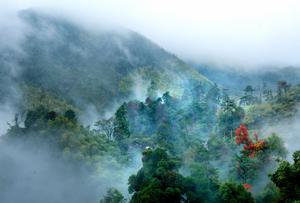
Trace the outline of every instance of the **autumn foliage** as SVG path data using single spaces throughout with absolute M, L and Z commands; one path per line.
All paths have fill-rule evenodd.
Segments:
M 247 153 L 248 151 L 249 157 L 253 158 L 255 155 L 255 153 L 265 148 L 266 144 L 264 140 L 260 140 L 258 137 L 257 133 L 254 133 L 255 140 L 254 141 L 249 137 L 249 133 L 247 128 L 245 125 L 241 124 L 239 128 L 236 129 L 236 142 L 238 145 L 243 144 L 244 149 Z
M 251 191 L 252 185 L 247 183 L 246 183 L 242 185 L 244 186 L 243 187 L 249 192 Z

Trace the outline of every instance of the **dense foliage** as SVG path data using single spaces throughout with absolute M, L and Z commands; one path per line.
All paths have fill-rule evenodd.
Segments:
M 60 108 L 55 111 L 41 106 L 31 108 L 24 114 L 17 115 L 8 132 L 2 139 L 6 142 L 22 141 L 38 148 L 42 146 L 51 148 L 53 155 L 75 165 L 82 164 L 94 173 L 98 173 L 99 169 L 98 162 L 105 164 L 103 157 L 110 156 L 117 160 L 121 164 L 125 165 L 130 163 L 130 151 L 134 148 L 143 151 L 143 166 L 137 173 L 129 177 L 129 192 L 133 194 L 129 201 L 134 202 L 250 202 L 254 202 L 250 192 L 257 187 L 256 184 L 262 175 L 266 177 L 272 168 L 276 167 L 276 158 L 286 156 L 286 151 L 279 136 L 274 134 L 268 137 L 259 138 L 256 132 L 251 135 L 247 127 L 241 123 L 244 116 L 247 112 L 226 95 L 218 104 L 220 96 L 216 91 L 212 97 L 211 90 L 199 96 L 199 90 L 180 99 L 171 96 L 169 92 L 164 93 L 162 97 L 155 99 L 147 98 L 145 102 L 133 101 L 122 104 L 111 118 L 99 120 L 92 129 L 80 125 L 75 110 Z M 276 187 L 269 182 L 261 194 L 257 195 L 257 201 L 261 201 L 269 195 L 271 199 L 288 201 L 297 199 L 297 182 L 293 183 L 293 180 L 297 180 L 297 153 L 295 153 L 295 165 L 291 165 L 287 162 L 282 162 L 271 178 Z M 125 202 L 123 195 L 116 189 L 110 189 L 100 202 Z M 291 196 L 289 192 L 293 188 L 295 196 Z M 227 170 L 222 168 L 222 165 L 228 165 Z M 203 140 L 208 137 L 206 145 Z M 294 176 L 286 175 L 287 171 Z M 225 180 L 234 182 L 223 182 L 226 176 Z M 264 103 L 269 104 L 273 100 Z M 20 126 L 23 121 L 24 127 Z M 276 190 L 278 186 L 280 193 Z
M 300 200 L 300 181 L 299 183 L 300 175 L 300 151 L 298 151 L 293 154 L 293 158 L 294 162 L 293 165 L 286 161 L 282 161 L 279 166 L 277 170 L 271 175 L 271 179 L 279 189 L 281 202 L 293 202 L 297 200 Z
M 294 156 L 295 164 L 291 165 L 287 162 L 282 162 L 277 171 L 270 177 L 274 184 L 268 181 L 262 193 L 250 195 L 253 190 L 260 186 L 259 178 L 268 174 L 277 165 L 276 158 L 285 158 L 286 152 L 282 141 L 277 134 L 260 138 L 255 131 L 252 136 L 248 128 L 241 123 L 247 111 L 237 104 L 226 95 L 219 101 L 220 96 L 217 91 L 211 89 L 206 93 L 199 94 L 199 89 L 179 99 L 172 96 L 167 92 L 157 99 L 147 98 L 145 102 L 135 101 L 126 102 L 119 107 L 111 118 L 99 120 L 93 129 L 80 125 L 77 113 L 71 109 L 59 108 L 55 110 L 41 106 L 29 108 L 27 112 L 16 116 L 7 134 L 3 137 L 3 141 L 10 143 L 22 140 L 25 145 L 33 146 L 37 149 L 41 147 L 51 148 L 53 155 L 73 165 L 87 168 L 93 173 L 99 173 L 105 164 L 112 164 L 103 158 L 108 156 L 113 157 L 120 165 L 130 164 L 132 148 L 143 151 L 143 166 L 137 173 L 129 177 L 129 192 L 133 194 L 129 201 L 134 202 L 253 202 L 255 197 L 257 201 L 278 200 L 287 202 L 298 199 L 297 177 L 299 173 L 297 169 L 298 158 L 296 152 Z M 110 189 L 100 202 L 124 202 L 125 200 L 122 194 L 116 189 Z M 265 101 L 265 104 L 271 104 L 276 101 Z M 295 190 L 291 195 L 290 190 Z M 290 111 L 289 107 L 284 111 Z M 100 161 L 102 166 L 97 165 Z
M 29 57 L 19 57 L 16 63 L 25 70 L 15 78 L 18 88 L 22 93 L 19 102 L 12 102 L 18 112 L 13 121 L 9 121 L 9 129 L 0 139 L 0 160 L 4 162 L 0 171 L 17 172 L 16 166 L 30 165 L 25 158 L 12 160 L 4 155 L 13 156 L 17 149 L 24 153 L 29 151 L 31 163 L 35 167 L 39 154 L 47 152 L 47 159 L 58 161 L 59 168 L 67 169 L 72 177 L 64 184 L 73 186 L 73 179 L 78 179 L 79 184 L 94 183 L 87 191 L 100 185 L 96 197 L 99 203 L 123 203 L 128 201 L 132 203 L 182 203 L 236 203 L 243 202 L 286 203 L 300 201 L 300 151 L 294 152 L 294 164 L 284 161 L 288 153 L 283 140 L 286 136 L 273 133 L 266 133 L 264 126 L 272 127 L 297 116 L 300 100 L 300 86 L 290 84 L 286 81 L 279 80 L 272 89 L 265 84 L 260 89 L 249 84 L 239 88 L 242 93 L 225 89 L 211 81 L 173 55 L 168 53 L 140 35 L 127 31 L 125 35 L 113 31 L 101 32 L 98 36 L 67 22 L 43 16 L 31 11 L 24 11 L 20 16 L 35 31 L 26 35 L 26 41 L 22 45 Z M 13 173 L 0 173 L 0 198 L 4 190 L 16 182 Z M 33 169 L 24 172 L 26 178 L 20 181 L 30 184 L 33 177 L 40 176 L 47 179 L 47 174 L 44 169 Z M 90 110 L 98 120 L 85 127 L 82 122 L 86 116 L 91 117 Z M 0 58 L 0 73 L 9 74 L 4 62 L 15 54 L 11 54 L 5 59 Z M 7 95 L 13 92 L 13 88 L 2 88 L 0 95 Z M 1 87 L 13 83 L 10 79 L 0 80 Z M 46 37 L 49 28 L 54 31 L 55 35 Z M 71 202 L 81 202 L 73 198 Z M 49 161 L 42 156 L 43 162 Z M 64 179 L 64 174 L 58 177 Z M 59 40 L 53 36 L 59 36 Z

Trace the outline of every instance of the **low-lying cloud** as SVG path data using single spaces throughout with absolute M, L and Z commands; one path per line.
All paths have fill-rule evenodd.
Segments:
M 286 148 L 288 151 L 288 160 L 293 161 L 292 156 L 295 151 L 299 150 L 300 134 L 299 135 L 300 129 L 299 123 L 300 121 L 300 116 L 299 114 L 292 118 L 282 121 L 279 123 L 275 125 L 267 126 L 264 127 L 263 130 L 265 134 L 269 135 L 272 133 L 277 133 L 282 139 Z
M 80 165 L 75 166 L 55 156 L 53 152 L 45 147 L 39 148 L 22 143 L 14 142 L 13 144 L 5 143 L 0 139 L 0 161 L 1 165 L 0 170 L 0 202 L 7 203 L 14 203 L 18 202 L 29 203 L 35 202 L 54 203 L 75 202 L 73 203 L 94 202 L 98 202 L 106 192 L 108 188 L 113 187 L 119 190 L 128 198 L 127 184 L 129 176 L 137 172 L 141 165 L 141 157 L 140 152 L 132 151 L 131 156 L 130 164 L 125 166 L 119 163 L 112 157 L 103 156 L 97 171 L 93 173 Z
M 14 0 L 0 4 L 0 10 L 3 16 L 4 11 L 10 11 L 31 8 L 35 8 L 51 14 L 62 15 L 93 29 L 97 29 L 105 24 L 109 25 L 113 24 L 125 27 L 141 33 L 168 50 L 184 58 L 201 63 L 213 63 L 218 65 L 235 66 L 246 68 L 251 68 L 263 66 L 300 66 L 300 60 L 298 56 L 300 48 L 300 5 L 299 1 L 289 0 L 270 1 L 272 0 L 261 1 L 257 0 L 249 1 L 230 0 L 226 1 L 197 1 L 193 0 L 183 1 L 170 1 L 149 0 L 144 1 L 132 0 L 120 1 L 116 0 L 104 1 L 93 0 L 89 1 L 80 0 L 76 1 L 67 0 L 59 1 L 43 0 L 45 1 L 31 0 L 25 1 Z M 0 24 L 2 28 L 12 18 L 2 17 Z

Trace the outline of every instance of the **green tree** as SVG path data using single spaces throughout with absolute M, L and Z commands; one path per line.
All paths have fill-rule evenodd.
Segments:
M 33 110 L 29 110 L 27 113 L 26 118 L 24 122 L 25 127 L 27 128 L 31 128 L 40 126 L 46 120 L 46 116 L 47 112 L 48 112 L 46 108 L 42 106 L 39 106 L 39 107 Z
M 170 157 L 165 150 L 158 148 L 154 150 L 146 149 L 143 153 L 143 167 L 139 170 L 137 174 L 130 176 L 129 181 L 129 192 L 133 194 L 132 198 L 130 202 L 133 203 L 162 203 L 160 202 L 169 203 L 180 203 L 183 199 L 184 191 L 183 176 L 177 172 L 180 162 L 175 158 Z
M 168 120 L 163 120 L 157 130 L 156 141 L 157 142 L 159 147 L 169 150 L 172 152 L 174 152 L 175 149 L 174 146 L 176 140 L 173 133 L 172 129 L 172 125 L 170 121 Z
M 115 124 L 114 122 L 115 127 L 114 131 L 115 137 L 116 140 L 121 141 L 125 139 L 126 138 L 130 137 L 130 133 L 128 120 L 127 115 L 127 107 L 126 103 L 123 103 L 118 109 L 115 114 Z
M 219 184 L 218 177 L 216 169 L 211 166 L 208 164 L 193 164 L 189 167 L 190 169 L 190 176 L 186 178 L 185 179 L 185 183 L 186 195 L 189 203 L 208 203 L 213 202 L 215 203 L 220 202 L 220 197 L 218 192 L 219 190 Z
M 288 89 L 289 89 L 290 86 L 286 81 L 282 80 L 280 81 L 278 81 L 277 84 L 277 93 L 279 97 L 282 96 L 284 95 L 282 94 L 286 94 Z
M 280 198 L 282 202 L 286 202 L 286 203 L 298 200 L 300 200 L 300 151 L 296 151 L 293 155 L 293 157 L 294 163 L 292 164 L 286 161 L 281 161 L 280 165 L 276 171 L 271 175 L 271 179 L 279 189 L 280 191 L 281 196 Z
M 256 198 L 256 202 L 259 203 L 275 203 L 279 202 L 280 194 L 279 190 L 275 185 L 274 183 L 270 182 L 265 186 L 265 187 L 261 193 L 260 192 Z
M 255 178 L 256 178 L 259 167 L 260 165 L 261 167 L 261 163 L 259 159 L 255 157 L 253 158 L 251 158 L 247 155 L 243 154 L 241 155 L 235 155 L 235 157 L 233 159 L 233 163 L 232 165 L 233 167 L 231 171 L 231 175 L 234 180 L 238 181 L 244 184 L 245 183 L 252 183 Z
M 103 198 L 103 199 L 100 200 L 100 203 L 125 203 L 126 201 L 126 199 L 124 197 L 117 189 L 113 188 L 109 188 L 106 194 Z
M 265 83 L 263 83 L 263 92 L 262 92 L 264 100 L 267 101 L 272 101 L 273 99 L 273 93 L 272 89 L 268 88 L 267 84 Z
M 244 94 L 240 99 L 240 104 L 249 105 L 251 105 L 256 103 L 260 100 L 258 98 L 253 95 L 253 93 L 255 90 L 251 85 L 247 85 L 245 89 L 244 90 Z
M 221 109 L 218 116 L 218 130 L 220 135 L 233 137 L 234 135 L 234 130 L 239 126 L 243 119 L 245 114 L 243 108 L 240 107 L 235 104 L 234 100 L 233 100 L 228 97 L 226 97 L 223 101 L 221 105 Z
M 253 95 L 254 90 L 255 91 L 251 85 L 247 85 L 245 89 L 244 88 L 245 95 Z
M 64 115 L 64 117 L 65 117 L 71 121 L 72 121 L 76 122 L 77 120 L 76 113 L 72 110 L 70 109 L 66 111 Z
M 223 203 L 254 203 L 254 200 L 250 192 L 246 191 L 246 190 L 243 186 L 239 184 L 233 183 L 227 182 L 229 183 L 225 183 L 221 186 L 220 191 L 221 198 Z

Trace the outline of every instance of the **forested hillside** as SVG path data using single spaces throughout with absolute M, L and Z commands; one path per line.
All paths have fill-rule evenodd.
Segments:
M 216 66 L 209 64 L 197 64 L 191 63 L 191 65 L 200 71 L 203 75 L 207 77 L 211 80 L 218 83 L 221 86 L 236 94 L 240 94 L 244 89 L 247 85 L 251 85 L 253 88 L 258 90 L 263 88 L 265 84 L 274 90 L 276 90 L 276 85 L 277 81 L 285 80 L 294 85 L 300 83 L 300 71 L 298 67 L 262 67 L 258 69 L 254 67 L 254 70 L 240 69 L 238 70 L 234 67 L 230 68 L 222 65 Z
M 255 203 L 295 203 L 300 201 L 300 151 L 298 132 L 291 128 L 287 130 L 283 123 L 299 123 L 300 85 L 297 80 L 270 80 L 259 89 L 254 87 L 252 80 L 245 79 L 242 84 L 233 80 L 238 88 L 231 91 L 230 86 L 225 88 L 226 82 L 204 77 L 199 70 L 189 65 L 139 34 L 128 30 L 120 29 L 102 29 L 91 31 L 67 20 L 53 17 L 31 10 L 26 10 L 18 14 L 28 28 L 18 50 L 1 50 L 0 67 L 1 102 L 3 106 L 9 103 L 14 112 L 14 116 L 1 116 L 1 123 L 7 123 L 7 131 L 0 138 L 0 202 L 7 203 L 25 202 L 62 203 L 68 202 L 83 203 L 161 203 Z M 87 123 L 82 121 L 83 114 L 89 115 L 91 110 L 97 120 Z M 280 134 L 273 129 L 280 129 Z
M 120 102 L 129 98 L 153 96 L 155 97 L 163 91 L 169 91 L 174 94 L 181 95 L 185 86 L 190 83 L 201 84 L 205 86 L 210 86 L 211 82 L 175 56 L 167 52 L 138 33 L 120 28 L 99 28 L 99 31 L 90 31 L 78 25 L 63 19 L 51 17 L 33 10 L 24 10 L 18 14 L 27 28 L 24 39 L 20 44 L 21 53 L 14 50 L 3 50 L 1 55 L 6 56 L 2 61 L 1 69 L 3 80 L 6 84 L 13 84 L 21 89 L 37 88 L 62 100 L 82 110 L 90 106 L 103 113 L 105 108 L 113 107 L 115 102 Z M 10 92 L 7 86 L 8 90 L 3 90 L 3 98 Z M 17 73 L 10 73 L 12 65 Z M 22 92 L 26 98 L 28 91 Z M 139 86 L 139 90 L 134 89 Z

